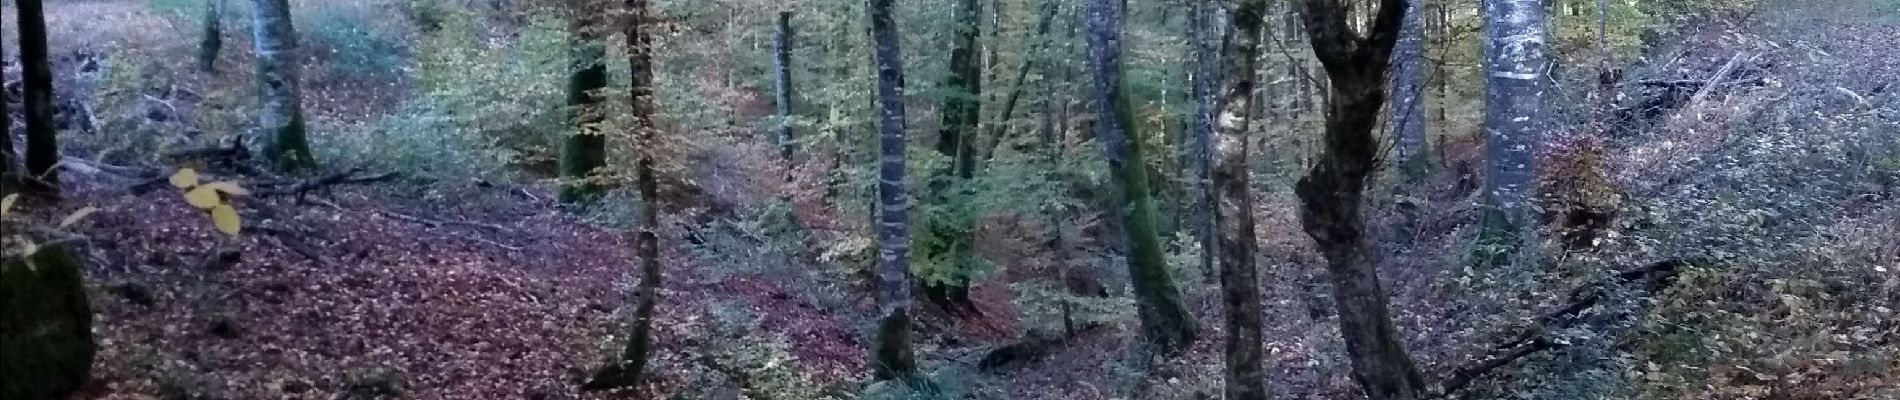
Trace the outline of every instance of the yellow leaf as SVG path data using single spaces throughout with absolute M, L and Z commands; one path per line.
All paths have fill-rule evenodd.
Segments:
M 217 191 L 211 187 L 207 186 L 198 186 L 189 191 L 185 194 L 185 198 L 190 205 L 202 209 L 210 209 L 219 205 L 222 203 Z
M 247 190 L 233 183 L 227 182 L 213 182 L 202 185 L 203 187 L 207 187 L 227 195 L 238 196 L 251 194 Z
M 199 181 L 198 174 L 192 168 L 181 168 L 168 178 L 170 182 L 173 186 L 182 189 L 188 189 L 198 185 Z
M 82 220 L 88 216 L 99 210 L 95 207 L 88 206 L 74 212 L 63 219 L 58 226 L 61 229 L 66 228 Z
M 220 204 L 211 209 L 210 211 L 214 224 L 218 230 L 226 234 L 234 236 L 238 235 L 240 231 L 240 219 L 235 209 L 229 205 L 224 205 Z
M 4 216 L 9 215 L 12 208 L 15 204 L 20 195 L 16 193 L 7 195 L 4 198 L 0 198 L 0 216 Z

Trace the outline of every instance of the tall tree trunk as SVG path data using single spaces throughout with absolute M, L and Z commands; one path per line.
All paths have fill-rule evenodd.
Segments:
M 896 24 L 891 12 L 892 0 L 871 0 L 869 9 L 877 70 L 877 94 L 879 138 L 879 148 L 878 223 L 876 227 L 880 244 L 880 258 L 878 300 L 881 315 L 870 362 L 876 379 L 913 379 L 916 374 L 916 362 L 911 338 L 910 253 L 906 164 L 906 113 L 904 99 L 905 82 L 901 49 Z
M 12 141 L 11 108 L 10 92 L 0 88 L 0 196 L 17 192 L 16 186 L 18 182 L 16 174 L 14 145 Z M 0 40 L 0 55 L 6 54 L 4 40 Z M 0 23 L 0 37 L 4 37 L 5 25 Z
M 606 87 L 607 81 L 602 27 L 596 19 L 601 14 L 594 3 L 600 0 L 568 0 L 570 4 L 569 55 L 570 69 L 566 88 L 567 104 L 576 131 L 564 140 L 559 159 L 560 176 L 565 182 L 560 193 L 561 201 L 571 203 L 590 199 L 598 195 L 603 188 L 594 175 L 605 164 L 606 136 L 599 128 L 605 117 L 599 105 L 602 101 L 600 90 Z
M 636 256 L 640 264 L 640 274 L 629 340 L 617 363 L 604 369 L 585 385 L 586 389 L 594 390 L 627 387 L 639 384 L 643 379 L 651 351 L 652 321 L 658 301 L 662 277 L 657 232 L 660 228 L 658 220 L 659 200 L 654 164 L 656 153 L 661 144 L 656 119 L 659 112 L 653 97 L 655 87 L 652 54 L 652 35 L 646 25 L 650 18 L 649 0 L 626 0 L 625 5 L 630 17 L 626 32 L 630 71 L 629 96 L 633 135 L 637 147 L 635 158 L 635 184 L 642 203 L 639 208 L 639 227 L 634 243 Z
M 1234 11 L 1224 41 L 1222 60 L 1224 66 L 1219 121 L 1220 126 L 1219 155 L 1212 173 L 1213 185 L 1219 196 L 1219 262 L 1228 337 L 1225 348 L 1225 400 L 1264 400 L 1268 398 L 1263 362 L 1262 341 L 1263 310 L 1254 253 L 1257 247 L 1252 207 L 1248 133 L 1252 117 L 1259 40 L 1266 11 L 1266 0 L 1243 0 Z
M 206 10 L 202 20 L 203 28 L 196 60 L 200 71 L 208 73 L 216 73 L 216 63 L 222 47 L 222 20 L 224 0 L 206 0 Z
M 1546 54 L 1546 12 L 1540 0 L 1484 0 L 1483 7 L 1485 94 L 1485 131 L 1488 178 L 1486 183 L 1488 207 L 1486 229 L 1489 239 L 1504 242 L 1504 248 L 1515 248 L 1529 243 L 1533 230 L 1529 200 L 1534 172 L 1534 151 L 1542 135 L 1543 103 L 1547 84 L 1545 77 L 1549 64 Z M 1493 263 L 1505 262 L 1501 255 Z
M 1334 290 L 1335 306 L 1357 383 L 1371 400 L 1417 400 L 1427 390 L 1421 373 L 1405 350 L 1404 342 L 1396 327 L 1365 236 L 1365 223 L 1362 211 L 1367 180 L 1373 170 L 1378 142 L 1372 134 L 1384 101 L 1387 66 L 1404 17 L 1404 0 L 1380 0 L 1374 16 L 1353 16 L 1344 0 L 1304 0 L 1304 21 L 1313 49 L 1333 82 L 1327 104 L 1322 152 L 1306 176 L 1297 183 L 1296 192 L 1301 200 L 1301 224 L 1327 258 L 1327 270 Z M 1354 32 L 1352 21 L 1370 21 L 1367 33 Z
M 1200 266 L 1207 284 L 1212 284 L 1217 280 L 1216 255 L 1219 246 L 1215 232 L 1219 215 L 1216 211 L 1215 197 L 1210 186 L 1211 162 L 1216 115 L 1219 111 L 1219 99 L 1216 87 L 1221 81 L 1219 68 L 1222 32 L 1215 27 L 1220 26 L 1222 8 L 1213 0 L 1198 0 L 1193 4 L 1196 8 L 1190 27 L 1194 61 L 1194 76 L 1192 87 L 1196 108 L 1188 130 L 1192 141 L 1186 151 L 1190 168 L 1195 236 L 1201 247 Z
M 1424 13 L 1423 0 L 1407 0 L 1404 20 L 1392 62 L 1394 68 L 1392 83 L 1394 98 L 1391 118 L 1396 151 L 1397 165 L 1410 176 L 1420 176 L 1428 166 L 1425 114 L 1425 106 L 1421 95 L 1424 89 L 1424 59 L 1425 42 L 1423 25 Z
M 300 66 L 298 58 L 298 42 L 292 22 L 288 0 L 253 0 L 253 38 L 263 101 L 259 116 L 262 133 L 262 158 L 271 162 L 277 169 L 287 171 L 303 171 L 316 168 L 317 163 L 308 144 L 301 100 Z
M 975 155 L 972 151 L 972 142 L 979 122 L 982 72 L 977 55 L 981 21 L 981 2 L 977 0 L 958 0 L 956 6 L 956 22 L 949 64 L 950 70 L 945 85 L 951 92 L 945 99 L 942 114 L 942 125 L 936 143 L 937 151 L 953 160 L 953 170 L 956 177 L 965 178 L 972 176 Z
M 52 72 L 47 45 L 47 31 L 45 26 L 43 0 L 16 0 L 16 13 L 20 43 L 20 60 L 22 64 L 23 110 L 26 143 L 24 158 L 26 189 L 43 194 L 56 195 L 59 188 L 59 178 L 56 165 L 60 157 L 57 142 L 57 129 L 54 119 L 54 93 Z
M 779 145 L 781 158 L 788 162 L 792 161 L 796 150 L 796 146 L 792 123 L 792 103 L 794 97 L 791 74 L 791 55 L 794 33 L 790 25 L 792 11 L 780 11 L 777 15 L 774 43 L 775 73 L 775 95 L 776 111 L 778 115 L 777 140 Z
M 1096 114 L 1095 129 L 1097 137 L 1102 142 L 1114 181 L 1121 189 L 1123 200 L 1120 208 L 1129 244 L 1128 267 L 1145 338 L 1158 354 L 1173 354 L 1188 347 L 1198 334 L 1198 327 L 1178 288 L 1166 268 L 1155 220 L 1155 209 L 1144 159 L 1142 141 L 1134 137 L 1132 130 L 1136 127 L 1127 95 L 1123 90 L 1121 71 L 1121 9 L 1115 0 L 1088 0 L 1086 12 L 1086 26 L 1089 62 Z
M 986 162 L 992 159 L 996 148 L 1002 145 L 1010 121 L 1023 93 L 1028 85 L 1027 79 L 1030 70 L 1036 67 L 1035 59 L 1040 56 L 1043 45 L 1053 24 L 1054 19 L 1059 9 L 1059 4 L 1055 1 L 1045 1 L 1044 10 L 1037 23 L 1035 36 L 1030 39 L 1031 45 L 1024 52 L 1018 66 L 1013 86 L 1006 96 L 1003 105 L 987 135 L 991 141 L 983 150 L 979 159 Z

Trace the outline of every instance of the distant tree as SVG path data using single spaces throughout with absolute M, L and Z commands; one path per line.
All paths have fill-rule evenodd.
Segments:
M 781 158 L 789 162 L 793 160 L 796 146 L 792 122 L 792 111 L 794 94 L 791 75 L 792 63 L 791 58 L 794 36 L 790 23 L 792 11 L 780 11 L 777 15 L 774 41 L 775 99 L 776 112 L 778 117 L 777 138 Z
M 876 229 L 879 239 L 880 264 L 878 275 L 878 300 L 880 315 L 870 362 L 876 379 L 910 379 L 916 376 L 916 364 L 911 335 L 910 254 L 906 160 L 906 113 L 904 99 L 905 76 L 897 26 L 891 11 L 893 0 L 871 0 L 868 10 L 874 47 L 873 56 L 877 71 L 875 99 L 878 111 L 879 149 Z
M 1213 137 L 1220 101 L 1217 85 L 1221 83 L 1219 62 L 1223 44 L 1223 33 L 1216 28 L 1222 19 L 1223 9 L 1215 0 L 1196 0 L 1189 27 L 1193 64 L 1191 75 L 1191 94 L 1196 107 L 1186 130 L 1191 139 L 1185 151 L 1190 177 L 1193 229 L 1197 242 L 1201 245 L 1200 266 L 1207 281 L 1211 284 L 1216 278 L 1216 256 L 1218 248 L 1216 233 L 1218 216 L 1214 194 L 1210 184 L 1212 167 Z
M 662 276 L 657 232 L 659 228 L 658 215 L 659 194 L 654 162 L 661 143 L 657 124 L 658 108 L 653 97 L 655 85 L 651 27 L 647 25 L 651 17 L 650 0 L 626 0 L 625 6 L 632 20 L 628 23 L 626 33 L 630 71 L 629 90 L 633 137 L 637 147 L 635 165 L 635 186 L 643 203 L 639 209 L 639 225 L 634 244 L 636 256 L 640 263 L 640 274 L 629 340 L 617 363 L 601 370 L 585 386 L 589 389 L 607 389 L 633 386 L 642 381 L 651 352 L 652 321 L 658 301 Z
M 560 193 L 561 201 L 571 203 L 588 199 L 599 194 L 601 187 L 594 175 L 597 170 L 605 165 L 606 137 L 600 130 L 605 117 L 599 105 L 602 101 L 601 89 L 607 86 L 605 55 L 602 27 L 598 20 L 603 13 L 596 9 L 596 0 L 569 0 L 569 55 L 570 69 L 566 88 L 569 111 L 575 127 L 574 133 L 566 138 L 561 149 L 558 165 L 561 177 L 565 182 Z
M 208 73 L 215 72 L 215 64 L 222 47 L 222 17 L 224 0 L 206 0 L 205 4 L 206 8 L 202 22 L 203 29 L 197 56 L 198 70 Z
M 1425 106 L 1422 96 L 1425 82 L 1424 75 L 1425 57 L 1424 0 L 1407 0 L 1404 20 L 1392 62 L 1393 73 L 1392 88 L 1394 95 L 1391 117 L 1397 164 L 1403 170 L 1411 174 L 1422 173 L 1429 165 L 1428 145 L 1425 121 Z
M 314 169 L 317 163 L 307 142 L 305 121 L 302 110 L 297 36 L 294 31 L 288 0 L 253 0 L 253 39 L 258 66 L 257 71 L 260 80 L 262 105 L 259 114 L 263 158 L 280 170 L 293 172 Z
M 1545 118 L 1543 101 L 1548 89 L 1545 77 L 1550 64 L 1546 53 L 1548 33 L 1544 3 L 1537 0 L 1484 0 L 1482 13 L 1484 37 L 1485 116 L 1484 121 L 1488 175 L 1486 184 L 1488 208 L 1485 227 L 1489 241 L 1504 244 L 1503 248 L 1514 249 L 1525 244 L 1534 232 L 1530 199 L 1534 178 L 1534 152 L 1543 134 L 1540 129 Z M 1491 263 L 1501 263 L 1504 259 L 1493 257 Z
M 22 66 L 23 108 L 26 141 L 24 160 L 26 189 L 41 194 L 56 195 L 59 189 L 59 178 L 56 166 L 60 157 L 57 142 L 57 129 L 54 119 L 54 92 L 52 72 L 47 43 L 47 32 L 44 17 L 43 0 L 18 0 L 16 11 L 20 42 L 20 58 Z
M 1321 153 L 1309 171 L 1296 185 L 1303 228 L 1315 241 L 1327 261 L 1327 272 L 1333 287 L 1335 305 L 1355 379 L 1371 400 L 1416 400 L 1427 392 L 1422 374 L 1411 359 L 1391 315 L 1389 304 L 1370 254 L 1362 210 L 1368 178 L 1374 169 L 1379 142 L 1372 134 L 1386 97 L 1385 85 L 1389 60 L 1405 15 L 1405 0 L 1379 0 L 1371 15 L 1350 15 L 1355 8 L 1346 0 L 1304 0 L 1303 20 L 1312 48 L 1332 81 L 1326 107 Z M 1354 31 L 1354 25 L 1366 27 L 1364 33 Z
M 941 127 L 935 145 L 936 150 L 953 161 L 953 173 L 960 178 L 967 178 L 973 175 L 975 153 L 971 151 L 981 109 L 982 69 L 977 55 L 982 18 L 981 2 L 977 0 L 956 0 L 954 6 L 953 45 L 950 51 L 949 70 L 944 85 L 951 93 L 944 98 Z
M 1212 186 L 1218 195 L 1219 267 L 1228 336 L 1225 345 L 1225 400 L 1264 400 L 1268 398 L 1263 352 L 1263 314 L 1258 274 L 1255 262 L 1256 239 L 1250 170 L 1249 128 L 1254 108 L 1251 103 L 1256 85 L 1256 66 L 1268 0 L 1241 0 L 1231 14 L 1230 27 L 1226 32 L 1221 60 L 1223 81 L 1220 89 L 1218 158 L 1213 161 Z
M 1085 19 L 1088 54 L 1097 120 L 1094 124 L 1097 138 L 1102 142 L 1113 179 L 1123 192 L 1119 212 L 1125 227 L 1129 245 L 1128 266 L 1145 339 L 1159 354 L 1171 354 L 1187 348 L 1197 337 L 1199 328 L 1181 293 L 1166 267 L 1155 219 L 1155 206 L 1150 189 L 1147 169 L 1144 164 L 1142 141 L 1133 139 L 1130 131 L 1136 127 L 1128 95 L 1123 89 L 1121 69 L 1121 9 L 1117 0 L 1089 0 L 1086 4 Z

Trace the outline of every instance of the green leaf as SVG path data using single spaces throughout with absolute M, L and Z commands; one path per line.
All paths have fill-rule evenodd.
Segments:
M 210 209 L 210 214 L 216 228 L 220 231 L 228 235 L 235 236 L 239 234 L 241 229 L 240 219 L 235 209 L 229 205 L 220 204 Z
M 219 196 L 218 191 L 209 186 L 198 186 L 187 192 L 184 197 L 189 204 L 200 209 L 211 209 L 222 204 L 222 200 Z
M 192 168 L 181 168 L 169 177 L 169 182 L 174 186 L 181 189 L 189 189 L 199 184 L 199 176 Z

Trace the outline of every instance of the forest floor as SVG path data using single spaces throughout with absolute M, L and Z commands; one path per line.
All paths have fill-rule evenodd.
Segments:
M 56 216 L 85 205 L 101 209 L 79 231 L 92 238 L 88 256 L 100 353 L 86 399 L 321 399 L 394 397 L 425 399 L 549 399 L 626 397 L 577 392 L 578 383 L 618 349 L 635 265 L 626 231 L 605 227 L 557 206 L 549 186 L 470 182 L 414 190 L 350 184 L 313 192 L 307 199 L 282 197 L 241 200 L 239 206 L 259 211 L 239 238 L 224 238 L 172 189 L 130 190 L 126 180 L 73 173 L 66 203 L 44 214 Z M 705 332 L 715 331 L 717 307 L 741 306 L 759 319 L 748 336 L 773 338 L 810 382 L 847 392 L 865 378 L 863 331 L 852 316 L 868 311 L 865 301 L 853 301 L 845 311 L 813 303 L 784 281 L 758 276 L 720 274 L 716 279 L 679 246 L 664 246 L 666 268 L 656 355 L 661 380 L 642 394 L 681 392 L 689 369 L 726 369 L 696 353 Z M 1260 236 L 1272 262 L 1267 269 L 1270 373 L 1284 398 L 1339 398 L 1353 387 L 1336 354 L 1339 350 L 1330 321 L 1308 317 L 1308 304 L 1273 294 L 1302 292 L 1316 260 L 1286 196 L 1260 196 Z M 191 32 L 135 1 L 49 1 L 56 55 L 103 52 L 111 48 L 140 48 L 175 59 L 186 59 Z M 1042 361 L 1014 368 L 1003 392 L 1017 399 L 1108 399 L 1128 386 L 1113 368 L 1128 346 L 1113 326 L 1073 341 Z M 1807 43 L 1841 58 L 1867 60 L 1855 74 L 1892 77 L 1899 66 L 1900 6 L 1884 17 L 1833 15 L 1793 37 L 1784 32 L 1762 33 L 1788 44 Z M 1170 372 L 1184 377 L 1218 373 L 1218 324 L 1207 323 L 1206 338 Z M 337 117 L 376 107 L 347 101 L 376 91 L 339 85 L 334 99 L 316 100 L 318 113 Z M 1420 358 L 1430 372 L 1443 373 L 1459 359 L 1455 347 L 1421 336 Z M 1430 323 L 1425 294 L 1397 295 L 1408 330 Z M 980 349 L 1007 341 L 1011 332 L 970 343 L 934 343 L 944 349 Z M 1013 316 L 998 316 L 996 321 L 964 321 L 1014 331 Z M 671 243 L 683 243 L 684 232 L 672 229 L 661 237 Z M 88 32 L 62 38 L 57 32 Z

